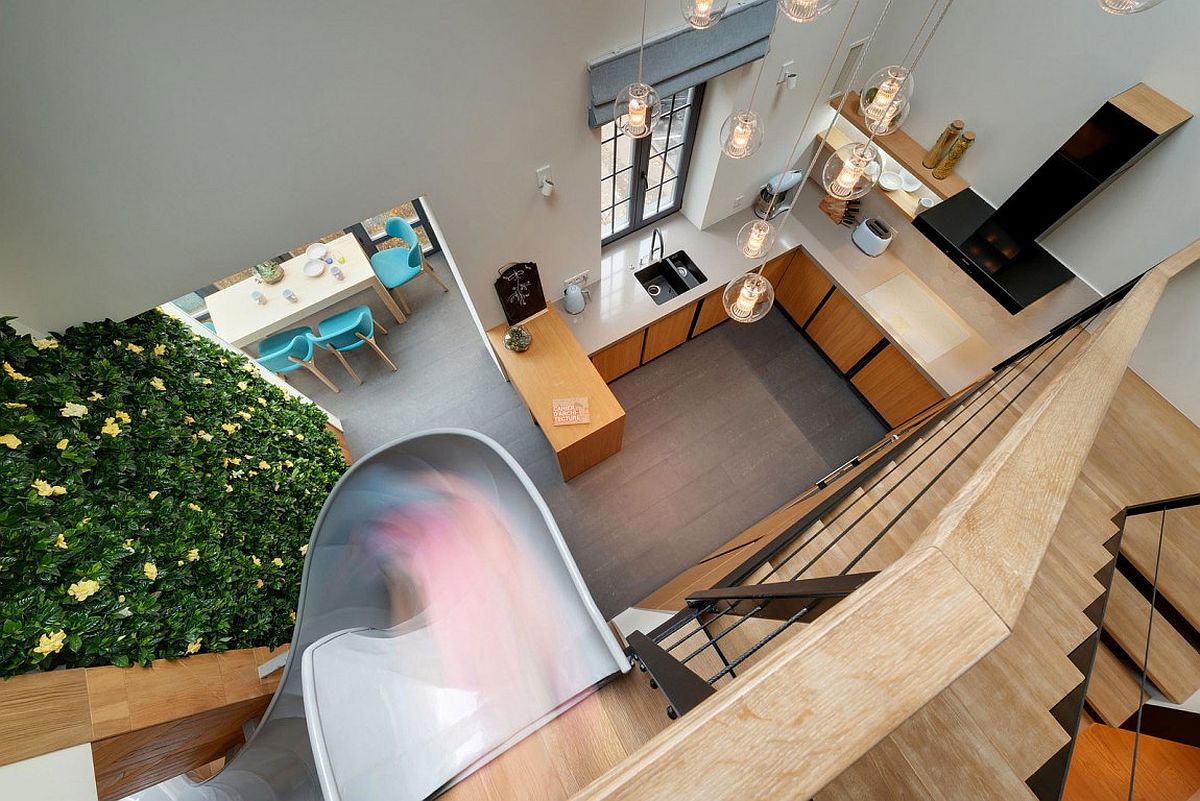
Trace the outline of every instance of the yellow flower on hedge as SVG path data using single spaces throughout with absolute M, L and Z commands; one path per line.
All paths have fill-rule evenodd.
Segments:
M 188 561 L 195 561 L 199 560 L 200 556 L 199 552 L 197 548 L 191 548 L 187 553 L 186 557 Z
M 252 416 L 250 412 L 242 410 L 235 413 L 246 420 L 250 420 Z
M 228 493 L 232 492 L 233 488 L 231 484 L 226 484 L 224 487 L 224 491 Z
M 252 555 L 252 561 L 255 566 L 261 566 L 261 562 L 258 556 L 254 555 Z
M 81 404 L 73 402 L 67 402 L 60 410 L 60 416 L 67 418 L 80 418 L 88 414 L 88 408 Z
M 95 401 L 102 400 L 105 396 L 97 391 L 93 391 L 88 397 L 88 400 Z
M 202 511 L 201 507 L 194 503 L 190 502 L 186 505 L 190 509 L 197 512 Z
M 126 349 L 136 354 L 140 354 L 144 351 L 144 347 L 131 343 L 126 344 Z
M 31 381 L 32 379 L 23 375 L 14 369 L 9 362 L 5 361 L 3 364 L 3 369 L 10 379 L 16 381 Z
M 213 439 L 213 435 L 203 430 L 197 432 L 197 437 L 206 441 L 210 441 Z
M 27 404 L 20 402 L 7 402 L 3 405 L 7 408 L 13 409 L 28 408 Z
M 106 434 L 110 436 L 115 437 L 121 432 L 121 428 L 116 422 L 114 417 L 107 417 L 101 429 L 101 433 Z
M 260 589 L 264 586 L 264 582 L 261 578 L 256 580 L 256 582 L 255 586 Z
M 148 498 L 151 500 L 155 499 L 161 492 L 157 490 L 153 490 L 148 493 Z
M 58 485 L 52 485 L 43 479 L 39 478 L 30 484 L 37 492 L 39 496 L 46 497 L 54 495 L 61 495 L 66 494 L 66 489 Z
M 291 610 L 289 613 L 290 620 L 294 622 L 296 619 L 296 614 L 295 610 Z
M 249 476 L 255 476 L 258 474 L 256 470 L 249 470 L 248 473 Z
M 248 373 L 255 373 L 257 370 L 253 363 L 247 361 L 241 365 L 240 369 Z
M 65 539 L 64 533 L 59 533 L 54 543 L 55 547 L 65 550 L 70 548 Z
M 206 377 L 202 379 L 201 383 L 204 385 L 210 385 L 213 383 L 211 379 Z
M 128 552 L 133 552 L 133 542 L 132 538 L 128 538 L 123 541 L 122 546 L 123 549 Z
M 165 391 L 165 387 L 164 383 L 162 379 L 158 377 L 152 377 L 149 382 L 152 388 L 161 391 Z
M 113 339 L 113 344 L 119 348 L 122 344 L 121 340 L 117 339 Z
M 66 638 L 65 631 L 61 629 L 55 632 L 41 635 L 37 646 L 33 650 L 36 654 L 46 655 L 61 652 Z
M 15 450 L 21 445 L 22 440 L 10 432 L 0 436 L 0 443 L 6 446 L 10 449 Z
M 267 401 L 263 396 L 262 398 L 261 396 L 257 398 L 257 402 L 261 405 L 264 406 L 268 405 Z
M 158 573 L 156 565 L 150 562 L 145 562 L 143 566 L 143 573 L 146 578 L 152 581 L 156 580 Z
M 276 556 L 271 562 L 277 567 L 282 567 L 283 563 L 282 559 Z
M 189 415 L 185 415 L 184 420 L 185 424 L 191 424 L 195 422 L 194 418 L 193 417 Z
M 304 439 L 304 435 L 300 433 L 296 433 L 295 438 L 299 441 L 303 441 Z
M 124 595 L 120 594 L 117 599 L 119 603 L 124 603 L 126 599 Z
M 163 344 L 157 344 L 153 349 L 153 354 L 156 356 L 161 356 L 165 354 L 166 350 L 166 346 Z
M 131 418 L 127 412 L 120 410 L 114 412 L 115 418 L 125 423 L 131 423 Z
M 70 585 L 67 591 L 76 601 L 82 602 L 97 592 L 100 586 L 98 582 L 94 580 L 88 579 Z
M 257 466 L 262 470 L 267 470 L 271 468 L 270 464 L 265 461 L 261 460 L 260 461 Z
M 239 389 L 245 391 L 250 387 L 246 381 L 237 381 L 237 385 Z
M 228 433 L 232 433 L 237 430 L 240 424 L 232 423 L 222 423 L 221 428 Z
M 290 468 L 294 467 L 294 463 L 290 460 L 285 460 L 283 463 L 285 467 Z
M 234 465 L 241 465 L 241 459 L 237 457 L 230 457 L 229 462 Z
M 40 351 L 41 350 L 54 349 L 58 347 L 59 343 L 54 338 L 44 338 L 40 339 L 36 339 L 32 340 L 32 344 Z
M 302 545 L 298 548 L 300 555 L 306 555 L 308 550 L 308 544 L 306 543 Z
M 224 366 L 228 364 L 228 363 L 225 357 L 221 356 L 222 357 L 218 357 L 218 363 L 222 366 Z
M 193 642 L 189 643 L 186 647 L 186 654 L 190 655 L 196 653 L 200 650 L 202 643 L 202 638 L 199 638 Z
M 59 450 L 65 450 L 68 446 L 69 442 L 69 438 L 63 438 L 57 442 L 55 447 Z

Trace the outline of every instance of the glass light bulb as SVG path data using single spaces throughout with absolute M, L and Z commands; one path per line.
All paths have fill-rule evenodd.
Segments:
M 772 308 L 774 300 L 774 291 L 769 281 L 758 272 L 750 272 L 735 278 L 727 284 L 722 296 L 723 305 L 729 317 L 737 322 L 750 323 L 761 319 Z
M 749 259 L 760 259 L 768 253 L 774 242 L 775 236 L 775 229 L 770 223 L 763 220 L 754 220 L 744 225 L 738 235 L 738 245 L 742 255 Z
M 882 167 L 877 147 L 866 143 L 849 143 L 836 151 L 826 163 L 823 174 L 823 181 L 826 191 L 836 199 L 855 199 L 866 195 L 876 183 Z
M 811 22 L 834 7 L 839 0 L 778 0 L 778 6 L 781 12 L 791 20 L 796 22 L 803 23 Z
M 913 89 L 911 73 L 907 68 L 899 65 L 892 65 L 877 72 L 864 86 L 860 94 L 860 108 L 869 131 L 877 135 L 885 135 L 895 132 L 907 116 Z
M 748 157 L 757 151 L 763 141 L 763 128 L 759 115 L 749 110 L 736 112 L 728 117 L 722 127 L 722 151 L 731 158 L 740 159 Z
M 724 14 L 729 0 L 680 0 L 681 8 L 683 16 L 690 26 L 696 29 L 706 29 L 715 23 Z
M 1141 12 L 1153 7 L 1163 0 L 1098 0 L 1101 9 L 1111 14 L 1118 15 L 1127 15 Z
M 640 139 L 650 134 L 661 110 L 661 103 L 656 91 L 648 84 L 636 82 L 624 88 L 618 95 L 614 103 L 614 118 L 617 126 L 625 135 Z

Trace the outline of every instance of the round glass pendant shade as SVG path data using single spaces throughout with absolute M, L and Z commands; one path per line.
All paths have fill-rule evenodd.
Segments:
M 754 112 L 747 110 L 733 113 L 725 121 L 721 129 L 722 151 L 732 159 L 742 159 L 751 156 L 759 149 L 763 141 L 764 129 L 759 116 Z
M 831 10 L 839 0 L 778 0 L 778 6 L 781 12 L 792 21 L 803 23 L 810 22 Z
M 1127 15 L 1141 12 L 1153 7 L 1163 1 L 1161 0 L 1098 0 L 1100 7 L 1107 12 L 1116 15 Z
M 773 305 L 775 294 L 771 282 L 757 272 L 750 272 L 733 279 L 725 288 L 722 299 L 725 310 L 730 318 L 740 323 L 752 323 L 766 315 Z
M 682 13 L 686 22 L 694 29 L 705 29 L 713 25 L 724 13 L 728 4 L 728 0 L 680 0 Z
M 617 96 L 614 106 L 614 114 L 617 127 L 625 134 L 635 139 L 639 139 L 649 135 L 658 119 L 661 111 L 661 100 L 653 87 L 644 83 L 636 82 L 624 88 Z
M 828 193 L 836 198 L 846 200 L 859 198 L 869 193 L 877 181 L 882 169 L 882 165 L 878 149 L 869 143 L 850 143 L 840 148 L 832 154 L 826 163 L 823 173 L 823 183 Z
M 910 112 L 914 83 L 909 69 L 899 65 L 892 65 L 884 68 L 875 73 L 867 82 L 860 93 L 860 108 L 866 127 L 877 136 L 884 136 L 897 131 Z
M 755 220 L 746 224 L 740 229 L 737 239 L 738 248 L 744 257 L 755 260 L 763 258 L 770 250 L 774 242 L 776 234 L 774 228 L 770 223 L 763 220 Z

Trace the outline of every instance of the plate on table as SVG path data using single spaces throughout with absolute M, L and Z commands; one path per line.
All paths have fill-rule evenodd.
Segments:
M 900 188 L 902 183 L 902 178 L 897 172 L 885 171 L 879 177 L 878 183 L 885 191 L 894 191 Z
M 309 277 L 316 277 L 321 275 L 325 269 L 326 264 L 323 260 L 312 258 L 307 261 L 303 268 L 303 273 Z
M 327 246 L 323 243 L 312 243 L 306 250 L 306 254 L 310 260 L 323 260 L 327 254 Z

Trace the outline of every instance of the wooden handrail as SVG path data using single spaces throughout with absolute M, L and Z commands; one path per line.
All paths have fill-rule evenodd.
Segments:
M 738 678 L 576 795 L 576 800 L 670 801 L 703 789 L 706 798 L 733 799 L 772 797 L 810 798 L 1008 637 L 1080 470 L 1139 339 L 1169 279 L 1200 258 L 1199 239 L 1148 272 L 1099 331 L 1045 391 L 908 552 L 823 617 L 789 639 Z

